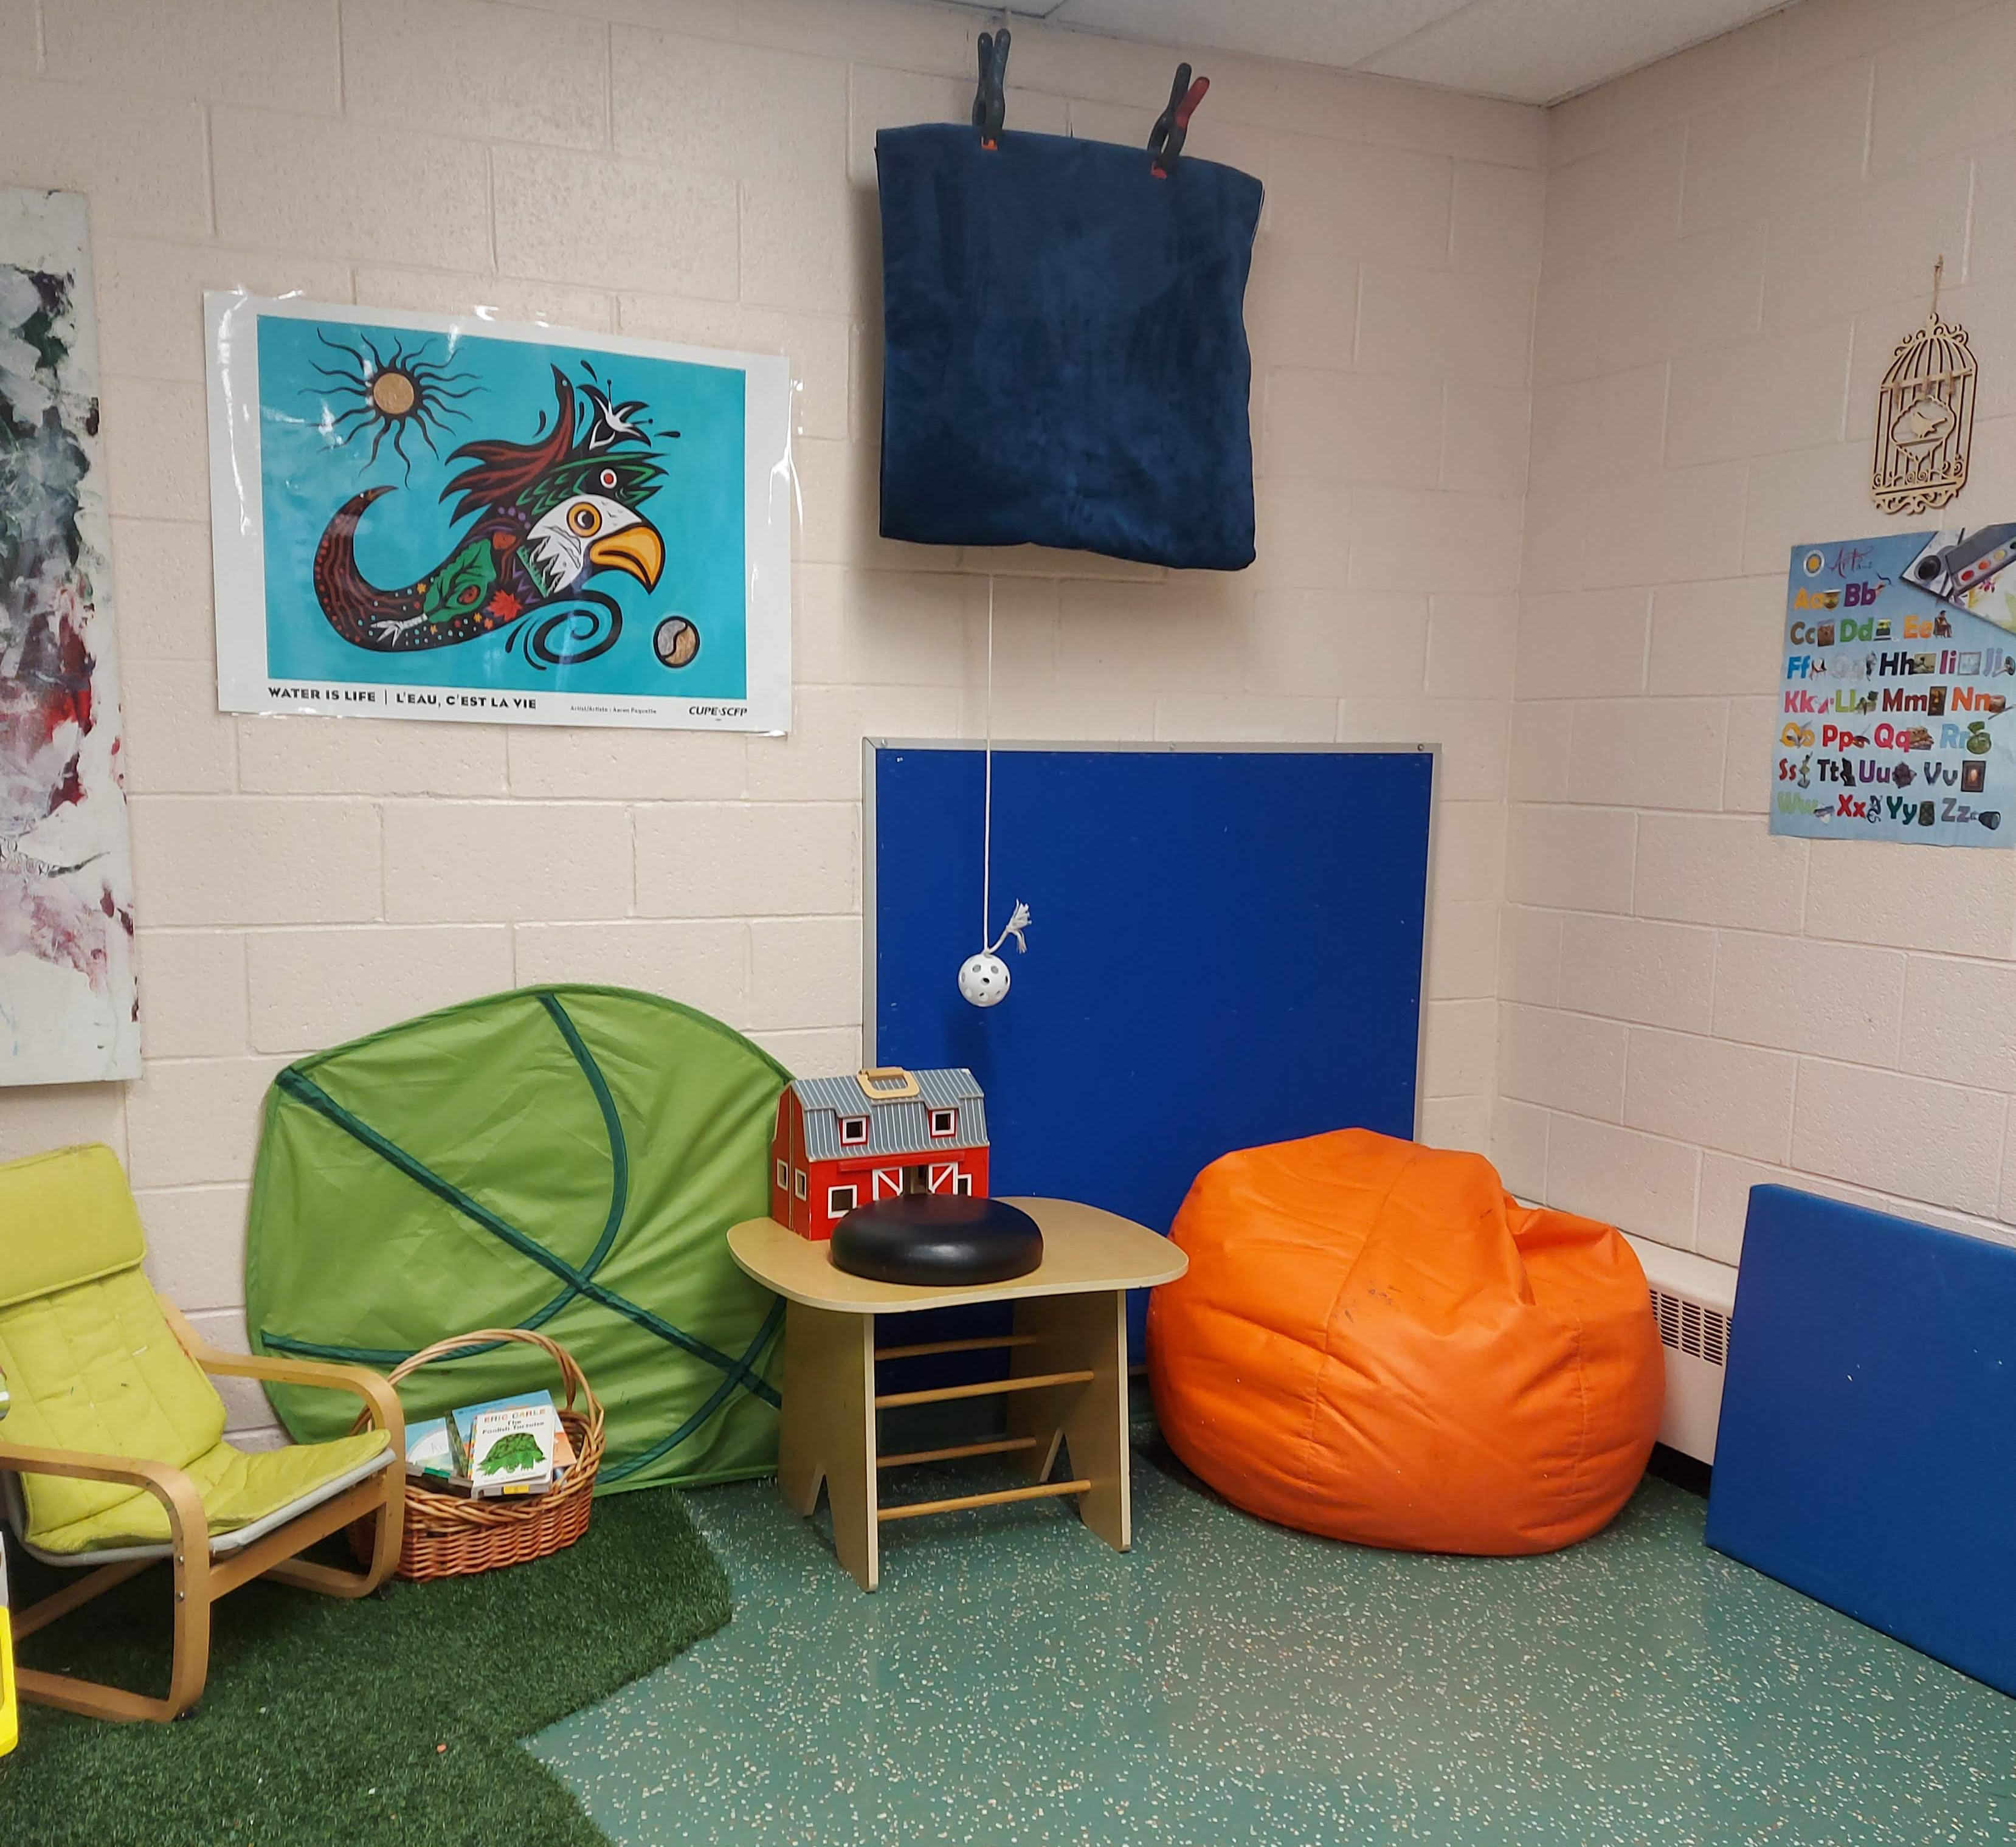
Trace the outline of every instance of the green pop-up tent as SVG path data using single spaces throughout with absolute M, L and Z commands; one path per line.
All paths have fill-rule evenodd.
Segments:
M 720 1022 L 658 996 L 612 987 L 561 986 L 514 990 L 423 1017 L 290 1065 L 269 1090 L 248 1219 L 247 1318 L 254 1352 L 391 1366 L 434 1341 L 484 1327 L 537 1327 L 571 1352 L 608 1412 L 601 1490 L 727 1480 L 775 1467 L 782 1304 L 736 1268 L 725 1246 L 729 1226 L 768 1211 L 769 1140 L 787 1071 Z M 409 1420 L 556 1381 L 541 1355 L 517 1343 L 494 1345 L 419 1369 L 400 1387 Z M 275 1412 L 297 1440 L 323 1440 L 347 1429 L 348 1413 L 326 1391 L 270 1386 Z

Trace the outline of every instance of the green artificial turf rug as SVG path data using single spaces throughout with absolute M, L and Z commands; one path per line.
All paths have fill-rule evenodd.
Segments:
M 255 1580 L 216 1606 L 208 1685 L 196 1712 L 174 1725 L 115 1725 L 24 1705 L 20 1749 L 0 1763 L 0 1841 L 33 1841 L 38 1847 L 389 1847 L 407 1843 L 607 1847 L 566 1788 L 520 1746 L 517 1740 L 652 1670 L 729 1619 L 729 1586 L 675 1489 L 661 1489 L 598 1501 L 588 1533 L 574 1547 L 527 1566 L 426 1584 L 394 1583 L 383 1597 L 346 1601 Z M 167 1575 L 154 1568 L 23 1642 L 23 1665 L 72 1672 L 152 1692 L 166 1687 L 169 1653 Z M 13 1554 L 17 1608 L 67 1579 Z

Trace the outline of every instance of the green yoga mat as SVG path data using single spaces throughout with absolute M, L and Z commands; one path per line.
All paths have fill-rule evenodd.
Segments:
M 656 996 L 607 987 L 518 989 L 433 1014 L 297 1062 L 280 1073 L 268 1093 L 248 1218 L 247 1320 L 254 1352 L 355 1361 L 387 1370 L 421 1348 L 477 1328 L 539 1329 L 572 1352 L 606 1408 L 607 1448 L 597 1491 L 739 1478 L 775 1468 L 782 1303 L 736 1268 L 725 1246 L 729 1226 L 767 1212 L 769 1148 L 778 1096 L 790 1074 L 764 1052 L 719 1022 Z M 399 1388 L 409 1420 L 551 1383 L 549 1361 L 526 1345 L 494 1344 L 420 1369 Z M 321 1441 L 346 1430 L 354 1409 L 326 1392 L 269 1385 L 275 1413 L 297 1440 Z

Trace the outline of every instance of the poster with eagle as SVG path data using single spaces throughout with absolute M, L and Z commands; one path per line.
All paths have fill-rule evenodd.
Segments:
M 225 711 L 782 732 L 790 722 L 789 369 L 786 359 L 497 322 L 261 298 L 236 292 L 206 296 L 219 704 Z

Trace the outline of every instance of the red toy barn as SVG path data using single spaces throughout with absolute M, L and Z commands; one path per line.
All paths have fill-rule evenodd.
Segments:
M 782 1093 L 772 1147 L 772 1217 L 808 1239 L 828 1240 L 837 1221 L 857 1206 L 900 1195 L 933 1194 L 987 1196 L 988 1147 L 982 1093 L 970 1070 L 908 1070 L 887 1067 L 849 1076 L 796 1079 Z

